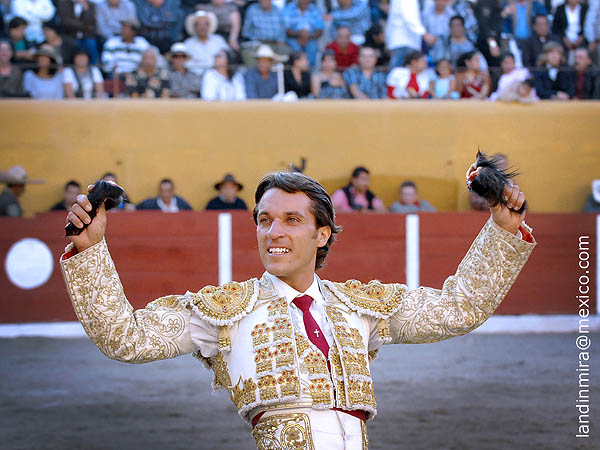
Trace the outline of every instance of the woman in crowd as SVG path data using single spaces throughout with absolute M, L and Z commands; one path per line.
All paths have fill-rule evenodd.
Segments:
M 103 85 L 103 78 L 101 72 L 97 67 L 89 65 L 89 56 L 82 47 L 75 52 L 74 59 L 74 64 L 73 68 L 69 67 L 65 68 L 63 74 L 63 81 L 65 97 L 70 98 L 82 98 L 86 99 L 97 98 L 103 98 L 104 94 Z
M 191 72 L 185 66 L 190 57 L 186 47 L 184 43 L 179 42 L 172 45 L 169 57 L 171 64 L 171 69 L 169 72 L 169 77 L 171 85 L 171 97 L 178 98 L 196 98 L 200 97 L 202 86 L 202 77 Z
M 491 82 L 489 74 L 481 70 L 481 58 L 479 53 L 475 51 L 470 51 L 460 56 L 457 63 L 457 90 L 460 94 L 460 98 L 475 99 L 483 100 L 489 95 Z
M 539 58 L 539 66 L 534 73 L 534 81 L 536 92 L 540 99 L 564 100 L 568 100 L 574 96 L 575 92 L 575 85 L 573 75 L 569 67 L 563 65 L 563 47 L 559 44 L 555 42 L 549 41 L 544 46 L 541 54 Z
M 386 83 L 387 85 L 388 97 L 394 99 L 405 99 L 409 98 L 414 99 L 424 99 L 429 98 L 430 94 L 429 90 L 433 77 L 431 72 L 428 68 L 427 60 L 424 54 L 418 51 L 413 51 L 405 56 L 404 60 L 407 67 L 399 67 L 392 69 L 388 75 Z
M 125 80 L 126 90 L 129 96 L 133 98 L 168 98 L 170 95 L 170 83 L 167 70 L 157 68 L 157 54 L 158 50 L 155 47 L 151 47 L 144 52 L 139 68 L 136 72 L 125 74 Z
M 39 99 L 62 99 L 64 95 L 63 90 L 62 74 L 59 70 L 60 66 L 60 62 L 51 46 L 43 43 L 36 52 L 36 67 L 32 70 L 27 71 L 24 76 L 23 85 L 24 90 L 28 92 L 32 98 Z
M 336 64 L 335 53 L 331 50 L 327 50 L 322 54 L 321 61 L 321 70 L 313 74 L 311 78 L 311 89 L 313 97 L 319 99 L 334 99 L 351 98 L 341 74 L 336 71 Z
M 230 56 L 225 50 L 221 50 L 216 55 L 214 59 L 214 68 L 206 71 L 203 76 L 202 85 L 202 99 L 209 101 L 227 101 L 246 100 L 246 95 L 245 84 L 243 76 L 232 68 L 229 60 Z
M 293 91 L 297 94 L 298 98 L 305 98 L 311 93 L 311 84 L 310 75 L 308 71 L 308 60 L 306 54 L 302 52 L 291 54 L 288 64 L 292 67 L 284 71 L 284 80 L 285 92 Z

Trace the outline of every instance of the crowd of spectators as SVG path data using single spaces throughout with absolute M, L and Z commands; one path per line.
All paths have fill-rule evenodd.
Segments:
M 254 0 L 5 0 L 0 0 L 0 97 L 30 97 L 38 99 L 128 97 L 166 98 L 170 97 L 228 101 L 259 98 L 285 100 L 303 98 L 480 99 L 531 102 L 541 99 L 600 99 L 600 0 Z

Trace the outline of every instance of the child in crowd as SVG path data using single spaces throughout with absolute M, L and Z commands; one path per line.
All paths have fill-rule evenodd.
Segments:
M 460 56 L 456 65 L 460 70 L 457 77 L 457 82 L 458 90 L 461 98 L 484 99 L 487 97 L 490 91 L 490 78 L 488 74 L 481 70 L 480 57 L 479 52 L 471 51 Z
M 456 89 L 456 83 L 451 64 L 449 60 L 444 58 L 438 61 L 436 65 L 436 77 L 430 82 L 430 93 L 434 99 L 458 99 L 459 95 Z

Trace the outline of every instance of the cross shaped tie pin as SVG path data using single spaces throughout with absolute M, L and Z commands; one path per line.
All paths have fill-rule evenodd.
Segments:
M 319 337 L 319 331 L 320 330 L 316 329 L 314 330 L 314 334 L 315 334 L 318 339 Z

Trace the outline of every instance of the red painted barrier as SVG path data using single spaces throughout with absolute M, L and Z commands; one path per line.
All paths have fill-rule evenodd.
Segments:
M 218 283 L 217 212 L 182 212 L 178 214 L 164 214 L 160 212 L 110 213 L 107 240 L 129 300 L 137 308 L 162 295 L 198 290 L 205 285 Z M 595 215 L 577 214 L 530 214 L 527 219 L 539 244 L 498 312 L 502 314 L 573 314 L 578 310 L 577 292 L 578 278 L 583 272 L 578 266 L 578 238 L 582 235 L 590 236 L 590 292 L 595 293 Z M 318 274 L 323 278 L 342 281 L 351 278 L 362 280 L 378 279 L 384 282 L 405 282 L 405 215 L 384 214 L 380 215 L 339 215 L 338 222 L 345 228 L 332 248 L 325 268 Z M 26 290 L 17 287 L 10 282 L 4 269 L 0 274 L 0 323 L 75 320 L 57 261 L 67 242 L 63 236 L 64 213 L 44 213 L 30 219 L 0 218 L 0 254 L 4 262 L 9 248 L 20 238 L 35 237 L 46 243 L 55 257 L 55 266 L 49 281 L 38 288 Z M 422 285 L 440 288 L 445 278 L 453 273 L 474 238 L 488 216 L 482 213 L 436 213 L 420 215 L 420 280 Z M 234 212 L 233 217 L 233 279 L 240 280 L 261 276 L 263 269 L 258 256 L 254 225 L 250 212 Z M 595 294 L 590 303 L 595 313 Z

